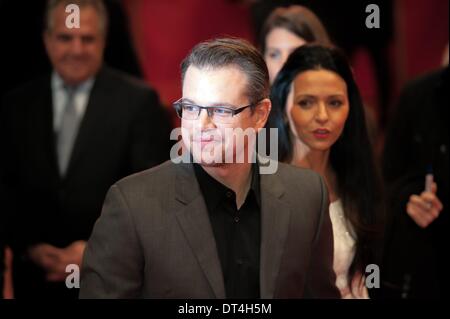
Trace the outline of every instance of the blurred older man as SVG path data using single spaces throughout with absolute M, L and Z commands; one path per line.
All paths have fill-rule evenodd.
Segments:
M 14 251 L 14 288 L 16 297 L 77 297 L 77 289 L 69 289 L 65 284 L 67 265 L 80 266 L 85 244 L 95 221 L 99 216 L 103 200 L 108 188 L 121 177 L 151 167 L 169 157 L 169 121 L 159 102 L 157 94 L 142 83 L 104 65 L 103 60 L 107 22 L 107 13 L 101 0 L 50 0 L 47 7 L 46 28 L 43 35 L 46 49 L 53 68 L 53 72 L 8 94 L 3 102 L 1 132 L 2 143 L 6 151 L 2 157 L 2 177 L 8 196 L 10 217 L 8 240 Z M 79 6 L 80 27 L 71 28 L 65 23 L 71 12 L 65 10 L 70 3 Z

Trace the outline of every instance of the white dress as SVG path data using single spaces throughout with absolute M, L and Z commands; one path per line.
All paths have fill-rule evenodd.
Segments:
M 365 278 L 359 273 L 354 276 L 350 285 L 347 276 L 349 269 L 355 255 L 355 235 L 351 226 L 345 219 L 344 214 L 342 201 L 339 198 L 339 200 L 332 202 L 329 207 L 330 217 L 332 223 L 334 242 L 334 257 L 333 268 L 336 274 L 336 285 L 340 292 L 342 298 L 346 299 L 365 298 L 369 298 L 367 289 L 365 286 Z

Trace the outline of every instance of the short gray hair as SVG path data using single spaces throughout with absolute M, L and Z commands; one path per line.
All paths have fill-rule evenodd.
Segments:
M 105 6 L 102 0 L 48 0 L 45 13 L 45 31 L 50 32 L 53 28 L 53 24 L 54 24 L 52 15 L 54 10 L 61 4 L 65 6 L 72 4 L 74 4 L 80 7 L 80 9 L 84 7 L 91 7 L 95 9 L 99 17 L 100 25 L 100 30 L 102 34 L 106 37 L 108 25 L 108 14 Z
M 251 104 L 256 103 L 269 96 L 270 88 L 268 70 L 263 58 L 257 49 L 246 40 L 235 38 L 221 38 L 214 39 L 197 44 L 191 51 L 187 57 L 182 61 L 181 66 L 182 84 L 186 73 L 189 66 L 194 66 L 198 68 L 220 68 L 228 66 L 235 66 L 240 69 L 243 73 L 247 75 L 247 83 L 246 94 Z

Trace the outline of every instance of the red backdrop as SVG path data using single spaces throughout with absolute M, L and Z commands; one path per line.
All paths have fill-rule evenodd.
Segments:
M 249 7 L 236 1 L 218 0 L 173 0 L 169 1 L 147 0 L 123 0 L 130 19 L 132 36 L 146 80 L 157 89 L 163 101 L 168 104 L 181 96 L 179 66 L 182 59 L 195 44 L 206 39 L 223 35 L 230 35 L 253 40 Z M 396 0 L 394 6 L 394 39 L 391 45 L 390 64 L 392 83 L 392 97 L 396 97 L 399 90 L 407 80 L 431 70 L 438 68 L 441 62 L 443 50 L 448 42 L 448 0 Z M 369 105 L 377 105 L 377 91 L 370 59 L 362 51 L 354 56 L 352 61 L 363 96 Z

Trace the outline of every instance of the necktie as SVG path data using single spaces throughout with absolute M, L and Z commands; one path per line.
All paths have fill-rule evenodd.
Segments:
M 69 162 L 71 155 L 74 142 L 78 131 L 79 119 L 76 112 L 74 100 L 76 88 L 72 87 L 65 87 L 66 95 L 66 101 L 60 128 L 58 134 L 57 143 L 58 161 L 60 173 L 61 177 L 65 175 Z

